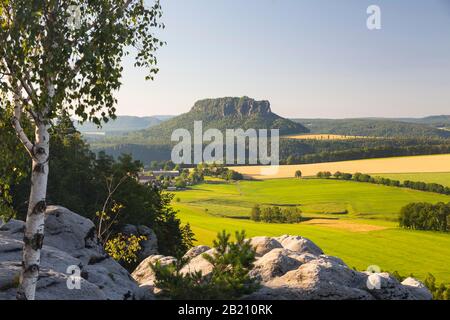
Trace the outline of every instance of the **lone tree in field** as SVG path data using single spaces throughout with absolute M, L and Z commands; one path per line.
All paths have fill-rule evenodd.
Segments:
M 151 79 L 157 73 L 155 51 L 163 43 L 154 36 L 154 30 L 164 26 L 159 23 L 161 8 L 158 0 L 149 8 L 140 0 L 0 0 L 0 110 L 2 114 L 10 114 L 10 124 L 31 158 L 32 165 L 31 188 L 25 227 L 22 270 L 17 299 L 34 299 L 40 264 L 40 253 L 44 236 L 44 213 L 46 209 L 46 196 L 50 151 L 49 128 L 59 114 L 73 114 L 83 121 L 91 121 L 97 125 L 115 117 L 115 92 L 121 87 L 122 61 L 127 54 L 134 54 L 135 66 L 149 69 L 146 79 Z M 23 121 L 31 121 L 34 128 L 34 135 L 27 134 L 23 129 Z

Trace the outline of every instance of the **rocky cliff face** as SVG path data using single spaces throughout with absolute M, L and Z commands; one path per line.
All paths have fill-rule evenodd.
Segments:
M 171 142 L 171 136 L 175 129 L 184 128 L 193 134 L 194 125 L 194 121 L 202 121 L 203 130 L 212 129 L 217 129 L 223 133 L 228 129 L 253 129 L 257 130 L 262 129 L 278 129 L 281 135 L 308 132 L 307 128 L 300 124 L 284 118 L 278 115 L 272 111 L 269 101 L 264 100 L 260 101 L 247 97 L 225 97 L 223 98 L 198 100 L 189 112 L 173 118 L 158 125 L 143 131 L 135 133 L 136 137 L 148 139 L 149 143 L 166 144 Z M 133 133 L 128 136 L 133 139 Z
M 49 207 L 46 213 L 44 245 L 41 254 L 41 260 L 40 277 L 37 285 L 36 300 L 106 300 L 150 299 L 154 297 L 147 291 L 142 291 L 127 271 L 104 252 L 95 235 L 94 223 L 62 207 Z M 16 220 L 11 220 L 0 228 L 0 300 L 15 299 L 17 285 L 21 268 L 24 222 Z M 80 270 L 79 290 L 70 278 L 72 270 Z M 72 289 L 67 286 L 68 281 L 73 284 Z
M 432 296 L 422 283 L 412 278 L 407 279 L 401 283 L 387 273 L 374 274 L 352 270 L 339 258 L 324 255 L 321 249 L 308 239 L 298 236 L 284 236 L 274 238 L 264 237 L 257 237 L 250 239 L 256 250 L 257 260 L 250 274 L 261 281 L 261 289 L 242 299 L 283 300 L 337 300 L 357 299 L 362 300 L 430 300 Z M 153 293 L 158 293 L 159 289 L 154 287 L 155 279 L 149 264 L 158 261 L 163 265 L 173 263 L 176 258 L 157 255 L 149 257 L 139 265 L 132 275 L 142 288 L 149 290 Z M 185 256 L 192 260 L 181 270 L 185 273 L 199 271 L 206 277 L 211 271 L 213 266 L 204 258 L 201 254 L 210 254 L 215 250 L 205 246 L 199 246 L 191 249 Z
M 237 98 L 227 97 L 229 98 L 207 99 L 198 101 L 193 105 L 192 111 L 208 114 L 215 114 L 219 116 L 233 116 L 241 118 L 255 116 L 260 116 L 264 117 L 272 114 L 269 101 L 264 100 L 262 101 L 257 101 L 251 98 L 245 97 Z

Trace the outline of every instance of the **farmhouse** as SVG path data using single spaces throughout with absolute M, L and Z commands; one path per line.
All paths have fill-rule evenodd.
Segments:
M 158 171 L 153 171 L 150 173 L 154 176 L 152 177 L 161 177 L 161 176 L 165 178 L 175 178 L 179 176 L 180 175 L 179 171 L 173 170 L 175 171 L 168 171 L 160 170 Z
M 141 184 L 149 184 L 153 182 L 156 179 L 155 176 L 154 177 L 152 173 L 149 175 L 140 174 L 138 177 L 138 182 Z

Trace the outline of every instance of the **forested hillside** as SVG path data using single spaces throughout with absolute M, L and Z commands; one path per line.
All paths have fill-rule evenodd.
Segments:
M 439 115 L 435 116 L 430 116 L 422 118 L 400 118 L 397 120 L 401 121 L 413 123 L 417 123 L 429 125 L 439 128 L 450 128 L 450 115 Z
M 436 137 L 446 138 L 450 137 L 450 131 L 441 130 L 433 126 L 417 122 L 418 123 L 412 123 L 398 120 L 388 119 L 380 119 L 363 118 L 359 119 L 294 119 L 293 121 L 303 124 L 306 127 L 313 133 L 324 133 L 345 135 L 358 136 L 387 137 Z

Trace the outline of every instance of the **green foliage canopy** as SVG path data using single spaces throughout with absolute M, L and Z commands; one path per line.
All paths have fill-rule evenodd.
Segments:
M 98 125 L 109 118 L 115 116 L 115 100 L 114 93 L 121 87 L 122 65 L 123 58 L 130 53 L 135 53 L 135 66 L 147 68 L 147 79 L 152 79 L 157 72 L 155 50 L 164 43 L 154 36 L 153 29 L 164 26 L 158 21 L 161 16 L 161 7 L 158 0 L 150 7 L 146 7 L 144 1 L 136 0 L 117 1 L 109 0 L 33 0 L 2 0 L 0 5 L 0 90 L 4 94 L 0 106 L 3 109 L 11 108 L 13 103 L 11 96 L 15 95 L 21 98 L 23 107 L 32 117 L 47 120 L 55 118 L 61 110 L 73 113 L 83 121 L 89 120 Z M 51 83 L 53 88 L 49 89 Z

